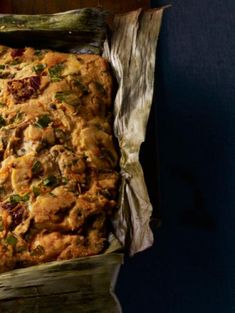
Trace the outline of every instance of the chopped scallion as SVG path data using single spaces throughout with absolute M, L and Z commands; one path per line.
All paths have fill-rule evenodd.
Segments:
M 40 74 L 46 67 L 46 65 L 44 64 L 40 63 L 38 64 L 34 66 L 33 65 L 33 69 L 36 74 Z
M 46 128 L 49 124 L 51 121 L 50 117 L 47 115 L 43 115 L 39 117 L 37 123 L 36 121 L 36 126 L 40 127 L 41 128 Z
M 33 186 L 32 192 L 33 191 L 35 197 L 39 196 L 41 192 L 39 187 Z
M 60 81 L 61 79 L 62 70 L 64 69 L 64 64 L 62 63 L 60 63 L 55 65 L 49 69 L 49 74 L 52 81 L 55 82 Z
M 7 244 L 9 244 L 13 246 L 15 246 L 17 243 L 17 238 L 12 235 L 9 235 L 6 239 Z
M 53 175 L 51 175 L 47 177 L 43 182 L 44 186 L 51 187 L 57 185 L 57 178 Z
M 41 162 L 37 160 L 38 161 L 35 161 L 32 167 L 32 171 L 33 175 L 38 175 L 42 172 L 43 168 Z

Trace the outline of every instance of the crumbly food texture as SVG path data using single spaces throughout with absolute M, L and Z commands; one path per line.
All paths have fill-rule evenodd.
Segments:
M 114 144 L 112 128 L 112 98 L 113 80 L 107 61 L 98 55 L 81 55 L 61 53 L 47 50 L 36 50 L 32 48 L 16 49 L 0 46 L 0 216 L 0 272 L 55 260 L 62 260 L 101 253 L 106 248 L 110 218 L 117 206 L 118 175 L 117 171 L 118 155 Z

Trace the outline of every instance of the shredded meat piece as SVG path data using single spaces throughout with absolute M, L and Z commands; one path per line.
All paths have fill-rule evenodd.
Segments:
M 12 80 L 8 82 L 8 90 L 10 94 L 12 94 L 16 101 L 21 102 L 25 101 L 31 98 L 36 92 L 39 89 L 40 85 L 40 77 L 38 76 L 33 76 L 22 79 L 16 80 Z
M 24 48 L 19 48 L 17 49 L 12 49 L 11 54 L 12 58 L 14 58 L 19 57 L 23 55 L 25 50 Z

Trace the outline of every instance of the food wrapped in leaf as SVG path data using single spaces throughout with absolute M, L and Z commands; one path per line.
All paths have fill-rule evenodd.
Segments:
M 2 47 L 0 68 L 1 100 L 0 130 L 1 134 L 0 155 L 2 159 L 0 171 L 1 220 L 0 225 L 1 242 L 0 247 L 2 271 L 40 263 L 44 264 L 16 270 L 1 274 L 1 309 L 8 311 L 30 312 L 35 309 L 39 312 L 50 313 L 57 309 L 61 312 L 76 310 L 84 312 L 120 313 L 121 309 L 112 293 L 122 258 L 121 254 L 110 253 L 124 247 L 132 254 L 151 246 L 153 239 L 149 224 L 152 208 L 145 185 L 143 172 L 139 160 L 140 145 L 144 141 L 147 122 L 152 101 L 154 81 L 155 53 L 163 9 L 144 12 L 140 10 L 115 16 L 110 41 L 103 44 L 105 29 L 104 12 L 100 10 L 80 10 L 45 16 L 0 16 L 0 43 L 14 48 Z M 113 81 L 117 82 L 117 93 L 112 103 Z M 82 55 L 55 52 L 55 51 L 87 53 Z M 46 23 L 57 21 L 53 30 Z M 119 150 L 115 146 L 113 130 L 119 145 Z M 77 19 L 77 26 L 69 25 Z M 100 54 L 104 49 L 104 58 L 96 54 Z M 35 17 L 35 21 L 42 21 L 38 24 L 32 22 Z

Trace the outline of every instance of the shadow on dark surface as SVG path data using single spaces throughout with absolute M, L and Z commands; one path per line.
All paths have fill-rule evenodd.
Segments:
M 193 204 L 192 208 L 184 209 L 179 217 L 182 223 L 186 226 L 200 228 L 210 231 L 214 231 L 216 226 L 214 217 L 208 213 L 205 204 L 205 198 L 202 191 L 200 190 L 200 186 L 198 186 L 195 177 L 187 170 L 183 168 L 172 168 L 169 175 L 177 177 L 182 180 L 181 181 L 186 183 L 190 187 L 192 191 L 192 196 L 191 194 Z

